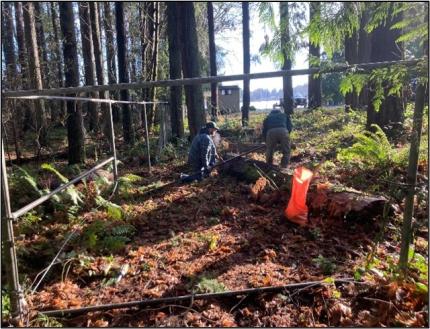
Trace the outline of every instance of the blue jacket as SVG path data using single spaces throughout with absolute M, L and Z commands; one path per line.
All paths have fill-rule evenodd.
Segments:
M 214 165 L 216 161 L 216 149 L 215 145 L 206 128 L 202 128 L 199 133 L 199 134 L 195 136 L 192 142 L 188 157 L 188 162 L 195 170 L 199 170 L 202 168 L 207 168 Z
M 267 133 L 269 129 L 276 128 L 285 128 L 287 129 L 289 133 L 291 133 L 293 126 L 292 128 L 292 123 L 289 115 L 287 115 L 279 110 L 272 110 L 263 122 L 263 130 L 262 132 L 263 138 L 266 138 Z

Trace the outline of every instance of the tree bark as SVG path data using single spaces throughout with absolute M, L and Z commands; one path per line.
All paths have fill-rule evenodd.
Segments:
M 82 49 L 84 68 L 85 80 L 85 84 L 90 86 L 95 85 L 95 60 L 93 43 L 91 27 L 91 23 L 89 9 L 89 2 L 79 2 L 79 8 L 80 28 L 82 45 Z M 86 108 L 89 118 L 89 131 L 98 131 L 98 108 L 97 103 L 87 102 L 82 105 Z M 91 98 L 97 98 L 97 94 L 93 92 L 88 95 Z
M 29 2 L 25 2 L 23 8 L 25 38 L 27 49 L 29 72 L 32 88 L 39 90 L 43 89 L 41 70 L 38 49 L 35 24 L 33 3 Z M 39 148 L 46 145 L 47 141 L 47 128 L 45 106 L 44 100 L 40 100 L 32 103 L 35 107 L 36 116 L 35 125 L 35 130 L 37 134 L 36 142 Z
M 64 87 L 64 76 L 62 59 L 60 42 L 58 24 L 57 20 L 58 18 L 58 13 L 56 7 L 56 2 L 50 2 L 51 17 L 53 30 L 54 40 L 54 48 L 55 58 L 57 69 L 57 87 Z M 67 102 L 61 102 L 60 110 L 58 114 L 62 118 L 64 118 L 67 112 Z M 52 120 L 55 122 L 56 117 Z
M 321 76 L 315 77 L 312 75 L 308 75 L 308 107 L 311 109 L 321 107 L 322 98 L 321 95 L 322 91 L 321 86 Z M 310 16 L 311 22 L 316 16 L 320 16 L 321 6 L 320 2 L 309 2 Z M 314 44 L 309 41 L 309 60 L 316 59 L 320 60 L 320 46 Z M 309 62 L 309 68 L 311 68 L 320 65 L 312 65 Z
M 418 166 L 420 142 L 421 138 L 424 108 L 426 99 L 428 95 L 428 83 L 418 85 L 416 95 L 416 100 L 413 121 L 413 126 L 408 165 L 407 182 L 409 186 L 406 197 L 401 238 L 401 246 L 399 264 L 404 276 L 407 272 L 409 248 L 412 241 L 412 219 L 414 210 L 415 190 Z
M 360 28 L 358 38 L 358 63 L 365 63 L 370 62 L 371 46 L 371 35 L 367 32 L 365 28 L 369 20 L 370 12 L 369 10 L 365 10 L 365 11 L 362 15 L 360 22 Z M 358 106 L 361 108 L 368 106 L 368 102 L 369 98 L 368 93 L 369 86 L 367 84 L 360 93 L 358 100 Z
M 42 74 L 42 78 L 46 87 L 50 87 L 50 83 L 48 65 L 48 61 L 45 36 L 42 19 L 42 12 L 41 7 L 39 2 L 35 1 L 34 3 L 33 1 L 36 32 L 37 41 L 39 54 L 40 63 Z
M 243 16 L 242 21 L 242 26 L 243 48 L 243 70 L 244 74 L 250 74 L 250 38 L 249 15 L 249 2 L 242 2 L 242 12 Z M 243 82 L 243 94 L 242 117 L 242 126 L 245 127 L 248 125 L 249 119 L 250 93 L 250 79 L 245 78 Z
M 112 15 L 111 11 L 111 7 L 109 2 L 103 2 L 104 8 L 104 16 L 103 23 L 105 32 L 106 40 L 106 55 L 107 59 L 108 79 L 108 84 L 117 84 L 116 67 L 115 51 L 114 36 L 114 24 Z M 121 117 L 119 108 L 115 105 L 112 105 L 113 115 L 113 121 L 116 123 L 120 122 Z M 118 100 L 118 94 L 116 91 L 112 93 L 114 98 Z
M 157 81 L 158 58 L 159 36 L 159 2 L 153 2 L 153 9 L 154 7 L 152 19 L 153 23 L 152 52 L 151 61 L 152 65 L 151 70 L 151 81 Z M 155 118 L 156 104 L 151 104 L 149 114 L 150 112 L 149 127 L 152 128 L 155 122 Z M 153 102 L 155 102 L 157 97 L 157 87 L 152 87 L 149 91 L 149 95 L 150 95 L 149 99 Z
M 213 6 L 212 2 L 207 2 L 207 16 L 208 22 L 209 44 L 210 68 L 210 76 L 217 76 L 216 53 L 215 36 L 214 29 L 214 25 Z M 212 120 L 216 120 L 218 113 L 218 87 L 217 83 L 211 83 L 211 112 Z
M 349 64 L 354 64 L 358 63 L 358 44 L 357 31 L 353 31 L 351 36 L 345 38 L 345 61 Z M 346 94 L 345 97 L 345 104 L 346 108 L 357 108 L 358 104 L 358 95 L 354 91 Z
M 28 70 L 27 57 L 26 45 L 24 33 L 24 24 L 22 2 L 14 2 L 15 10 L 15 21 L 17 41 L 18 51 L 18 56 L 20 67 L 20 85 L 22 89 L 29 89 L 29 81 L 30 79 Z M 24 114 L 22 120 L 22 130 L 23 131 L 19 132 L 22 138 L 22 133 L 30 129 L 33 121 L 34 121 L 32 112 L 31 107 L 29 102 L 21 102 L 22 110 Z
M 169 79 L 181 79 L 182 76 L 181 71 L 181 47 L 180 34 L 179 32 L 181 28 L 179 24 L 180 23 L 177 14 L 178 11 L 176 2 L 167 2 L 167 29 L 169 49 Z M 172 137 L 182 138 L 184 135 L 184 131 L 182 107 L 182 86 L 170 87 L 170 102 Z
M 119 83 L 128 83 L 129 81 L 127 65 L 127 59 L 126 55 L 127 49 L 127 39 L 125 31 L 124 11 L 123 2 L 115 2 L 116 25 L 117 37 L 118 61 Z M 132 123 L 132 119 L 131 110 L 128 104 L 123 104 L 123 130 L 124 140 L 126 144 L 134 144 L 134 131 Z M 125 101 L 129 101 L 129 95 L 128 90 L 120 90 L 120 99 Z
M 397 29 L 390 29 L 391 26 L 402 19 L 401 14 L 398 14 L 393 18 L 393 2 L 390 7 L 389 16 L 385 25 L 375 28 L 371 34 L 372 48 L 370 58 L 370 62 L 377 62 L 399 60 L 403 59 L 403 45 L 396 43 L 396 39 L 403 33 Z M 371 129 L 371 124 L 377 124 L 388 133 L 392 130 L 393 125 L 402 125 L 404 121 L 404 106 L 401 97 L 394 95 L 387 96 L 391 86 L 387 85 L 384 89 L 384 98 L 378 112 L 373 105 L 373 99 L 375 95 L 374 86 L 370 85 L 369 102 L 367 114 L 367 129 Z
M 98 85 L 104 85 L 103 62 L 101 42 L 100 21 L 98 3 L 93 1 L 92 0 L 89 4 L 91 25 L 91 29 L 95 60 L 95 65 L 97 81 Z M 110 119 L 109 116 L 109 107 L 107 103 L 102 103 L 101 106 L 103 126 L 103 131 L 105 136 L 111 141 Z M 99 98 L 104 99 L 108 98 L 107 92 L 103 91 L 99 91 Z
M 148 25 L 149 25 L 147 16 L 148 8 L 150 2 L 139 2 L 139 12 L 141 36 L 140 40 L 141 52 L 141 76 L 142 80 L 148 80 L 147 71 L 147 54 L 149 47 L 148 48 L 149 42 L 148 29 Z M 145 118 L 144 111 L 141 111 L 141 126 L 145 128 Z M 147 101 L 147 90 L 146 88 L 142 90 L 142 96 L 143 100 Z
M 63 52 L 65 76 L 65 87 L 79 86 L 79 72 L 77 46 L 75 31 L 75 21 L 72 2 L 59 2 L 60 19 L 60 23 L 63 39 Z M 78 106 L 77 102 L 68 101 L 67 104 L 67 113 L 68 157 L 69 164 L 83 163 L 85 160 L 84 131 L 82 112 L 81 106 Z
M 182 47 L 182 65 L 184 78 L 200 77 L 200 65 L 198 43 L 194 6 L 192 2 L 178 2 L 178 12 L 180 19 Z M 187 115 L 191 137 L 195 136 L 206 122 L 206 118 L 204 109 L 203 94 L 201 85 L 186 85 L 185 89 L 187 109 Z
M 11 89 L 16 89 L 16 77 L 18 73 L 17 70 L 17 65 L 16 56 L 13 37 L 14 33 L 13 21 L 12 14 L 12 8 L 10 3 L 4 2 L 2 8 L 2 33 L 3 49 L 6 67 L 6 78 L 7 86 Z M 20 149 L 19 140 L 17 133 L 17 128 L 18 114 L 15 107 L 11 111 L 11 122 L 17 160 L 20 161 L 21 157 L 21 153 Z
M 280 8 L 281 42 L 281 46 L 283 57 L 283 63 L 282 70 L 291 70 L 292 66 L 292 62 L 288 47 L 289 47 L 290 38 L 289 25 L 289 10 L 287 2 L 280 2 Z M 291 76 L 285 77 L 284 75 L 283 80 L 283 98 L 284 110 L 286 114 L 293 114 L 294 104 L 293 93 L 292 78 Z

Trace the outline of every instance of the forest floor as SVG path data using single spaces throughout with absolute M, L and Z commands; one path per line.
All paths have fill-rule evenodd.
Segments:
M 381 216 L 356 220 L 329 219 L 324 213 L 310 213 L 310 226 L 300 227 L 288 221 L 282 216 L 288 200 L 283 196 L 275 202 L 257 202 L 250 199 L 249 184 L 215 171 L 207 180 L 186 185 L 173 184 L 162 186 L 179 178 L 179 173 L 186 170 L 185 162 L 188 143 L 166 147 L 150 175 L 139 152 L 128 152 L 124 146 L 119 148 L 124 161 L 120 168 L 121 183 L 118 196 L 107 202 L 109 194 L 98 180 L 77 187 L 83 201 L 79 206 L 42 208 L 25 217 L 15 228 L 21 280 L 27 290 L 38 274 L 47 266 L 70 231 L 76 229 L 76 234 L 36 292 L 26 294 L 31 311 L 27 326 L 172 326 L 177 327 L 192 326 L 217 327 L 242 326 L 315 327 L 338 326 L 401 326 L 428 327 L 428 147 L 428 122 L 425 123 L 418 179 L 420 188 L 416 202 L 416 224 L 410 273 L 408 281 L 399 281 L 396 265 L 400 248 L 400 232 L 403 213 L 403 193 L 395 183 L 405 182 L 411 112 L 408 116 L 405 132 L 395 137 L 387 161 L 370 164 L 365 159 L 349 161 L 338 157 L 339 151 L 354 144 L 356 136 L 364 131 L 365 112 L 346 113 L 339 109 L 322 110 L 311 112 L 300 110 L 293 117 L 294 131 L 291 137 L 293 146 L 290 169 L 304 166 L 314 171 L 314 182 L 339 184 L 376 195 L 383 195 L 392 200 L 396 210 L 385 222 Z M 325 280 L 325 285 L 292 291 L 203 300 L 142 308 L 123 309 L 95 312 L 69 318 L 54 318 L 41 315 L 37 311 L 80 307 L 196 293 L 215 292 Z M 221 141 L 220 152 L 238 151 L 238 145 L 258 143 L 263 115 L 251 114 L 250 126 L 254 131 L 240 129 L 238 116 L 223 118 L 219 125 L 230 134 Z M 360 281 L 334 286 L 332 278 L 354 278 Z M 264 161 L 264 151 L 252 153 L 246 157 Z M 19 201 L 18 184 L 11 183 L 12 197 Z M 274 164 L 278 164 L 281 156 L 277 153 Z M 104 195 L 104 200 L 97 199 L 98 194 Z

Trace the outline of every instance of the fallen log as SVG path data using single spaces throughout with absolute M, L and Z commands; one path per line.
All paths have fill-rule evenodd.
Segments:
M 385 197 L 379 196 L 369 195 L 357 190 L 325 183 L 313 185 L 308 194 L 308 198 L 307 199 L 309 208 L 312 213 L 324 214 L 331 219 L 351 219 L 372 218 L 383 214 L 384 208 L 388 201 Z
M 324 218 L 337 220 L 340 219 L 370 219 L 383 214 L 384 207 L 389 202 L 385 197 L 366 194 L 366 193 L 343 186 L 326 183 L 311 182 L 307 198 L 307 204 L 312 215 L 324 216 Z M 288 200 L 291 192 L 292 182 L 292 176 L 285 171 L 262 161 L 241 157 L 236 160 L 231 162 L 220 168 L 220 173 L 224 175 L 228 175 L 250 184 L 250 197 L 254 202 L 272 204 L 274 200 Z M 277 186 L 279 186 L 279 191 L 274 191 L 270 186 L 268 178 L 274 181 Z M 264 172 L 264 176 L 259 172 Z

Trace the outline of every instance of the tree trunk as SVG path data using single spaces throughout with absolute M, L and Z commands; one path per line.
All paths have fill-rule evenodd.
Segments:
M 242 12 L 243 16 L 242 20 L 242 24 L 243 48 L 243 70 L 244 74 L 250 74 L 250 38 L 249 15 L 249 2 L 242 2 Z M 247 77 L 243 81 L 243 95 L 242 118 L 242 126 L 245 127 L 248 125 L 249 119 L 250 93 L 250 81 Z
M 345 61 L 349 64 L 354 64 L 358 63 L 358 46 L 357 31 L 353 31 L 351 36 L 345 38 Z M 345 104 L 346 108 L 357 108 L 358 102 L 358 96 L 355 91 L 345 94 Z
M 141 80 L 148 80 L 147 73 L 147 53 L 149 48 L 148 46 L 149 42 L 148 31 L 148 25 L 149 25 L 147 17 L 147 13 L 150 2 L 139 2 L 139 16 L 141 35 L 140 41 L 141 51 Z M 145 128 L 145 118 L 144 111 L 141 111 L 141 126 Z M 142 99 L 147 101 L 147 89 L 142 89 Z
M 157 80 L 158 58 L 159 36 L 159 2 L 153 2 L 153 7 L 154 7 L 152 19 L 153 23 L 153 34 L 152 41 L 153 39 L 152 48 L 152 57 L 151 80 L 153 81 Z M 156 104 L 151 104 L 149 114 L 150 112 L 149 126 L 150 128 L 154 126 L 155 122 L 155 112 L 157 107 Z M 157 91 L 156 87 L 151 87 L 149 91 L 150 95 L 149 99 L 155 103 L 157 96 L 156 90 Z
M 308 107 L 311 109 L 321 107 L 321 76 L 315 77 L 312 75 L 308 75 Z M 321 5 L 320 2 L 309 2 L 310 16 L 311 21 L 316 17 L 320 17 L 321 8 L 320 10 Z M 309 60 L 320 59 L 320 46 L 309 42 Z M 309 62 L 309 68 L 311 68 L 320 65 L 313 65 Z
M 79 72 L 77 46 L 75 31 L 75 21 L 72 2 L 59 2 L 60 19 L 60 23 L 63 39 L 63 50 L 65 77 L 65 87 L 79 86 Z M 68 101 L 67 104 L 67 111 L 68 115 L 67 119 L 68 151 L 68 159 L 69 165 L 74 164 L 85 162 L 84 134 L 84 127 L 81 106 L 78 106 L 77 102 Z
M 183 74 L 184 78 L 200 77 L 200 65 L 198 43 L 194 6 L 193 2 L 178 2 L 178 13 L 180 18 L 182 49 L 182 60 Z M 206 122 L 206 118 L 204 109 L 203 94 L 201 85 L 187 85 L 185 89 L 187 109 L 187 115 L 191 137 L 195 136 Z
M 95 64 L 97 81 L 98 85 L 104 85 L 103 63 L 101 41 L 100 22 L 98 4 L 97 2 L 91 1 L 89 4 L 90 11 L 91 29 L 95 60 Z M 109 114 L 109 107 L 107 103 L 102 103 L 101 106 L 103 126 L 103 131 L 105 136 L 111 141 L 110 119 Z M 107 91 L 100 91 L 98 95 L 100 99 L 108 99 Z
M 90 19 L 89 6 L 89 2 L 79 2 L 80 31 L 81 33 L 82 49 L 84 68 L 85 80 L 85 84 L 91 86 L 95 85 L 95 61 L 93 43 Z M 82 105 L 86 108 L 89 118 L 89 131 L 98 131 L 98 108 L 97 103 L 87 102 Z M 97 98 L 97 94 L 94 92 L 92 92 L 87 95 L 91 98 Z
M 29 69 L 29 76 L 31 80 L 31 84 L 32 88 L 40 90 L 43 89 L 41 70 L 36 33 L 33 3 L 29 2 L 25 2 L 23 7 L 25 34 L 25 38 L 27 46 L 27 50 Z M 36 142 L 39 148 L 46 145 L 47 141 L 47 130 L 45 106 L 44 100 L 34 101 L 36 115 L 35 126 L 35 130 L 37 134 Z
M 116 27 L 117 35 L 118 61 L 119 83 L 127 83 L 129 82 L 126 53 L 127 51 L 127 39 L 125 31 L 125 27 L 123 2 L 115 2 Z M 134 132 L 132 123 L 132 119 L 131 110 L 128 104 L 123 104 L 123 131 L 124 139 L 125 143 L 130 144 L 134 144 Z M 129 95 L 128 90 L 120 90 L 120 99 L 125 101 L 129 101 Z
M 213 6 L 212 2 L 207 2 L 207 16 L 208 22 L 209 44 L 210 68 L 210 76 L 217 76 L 216 53 L 214 26 Z M 211 83 L 211 112 L 212 120 L 216 120 L 218 113 L 218 87 L 217 83 Z
M 371 36 L 372 48 L 370 58 L 370 62 L 394 61 L 403 59 L 403 45 L 396 43 L 396 39 L 403 33 L 397 29 L 390 29 L 391 26 L 402 19 L 401 14 L 398 14 L 393 18 L 393 2 L 390 7 L 389 16 L 385 25 L 377 27 L 372 31 Z M 404 121 L 404 106 L 401 97 L 394 95 L 387 96 L 391 86 L 387 85 L 384 90 L 384 98 L 378 112 L 372 102 L 375 95 L 371 84 L 369 94 L 369 102 L 367 114 L 367 129 L 370 129 L 372 124 L 377 124 L 388 133 L 392 130 L 393 125 L 402 125 Z
M 2 8 L 2 33 L 3 48 L 6 67 L 6 77 L 7 87 L 10 89 L 16 89 L 16 84 L 17 69 L 16 56 L 15 52 L 13 35 L 14 35 L 13 21 L 12 14 L 12 8 L 10 3 L 4 2 Z M 17 133 L 17 120 L 18 114 L 15 107 L 11 111 L 11 121 L 15 147 L 15 151 L 18 162 L 21 157 L 20 147 L 19 145 Z
M 45 36 L 42 19 L 42 12 L 40 2 L 35 1 L 34 3 L 33 1 L 36 32 L 37 41 L 39 54 L 40 64 L 42 72 L 42 77 L 45 87 L 50 87 L 49 80 L 48 61 Z
M 426 98 L 428 95 L 428 83 L 418 85 L 416 95 L 416 100 L 413 121 L 413 128 L 411 142 L 407 177 L 408 191 L 406 196 L 402 232 L 400 257 L 399 262 L 400 268 L 405 276 L 407 271 L 409 248 L 412 242 L 412 220 L 414 208 L 415 193 L 416 193 L 415 189 L 418 166 L 419 155 L 419 151 L 422 129 L 424 107 Z
M 170 79 L 181 79 L 181 54 L 180 29 L 179 20 L 177 14 L 177 4 L 174 2 L 167 2 L 167 29 L 169 48 L 169 75 Z M 172 133 L 173 137 L 182 138 L 184 135 L 184 131 L 182 107 L 182 86 L 174 86 L 170 88 L 170 100 L 171 122 Z
M 18 48 L 18 55 L 20 70 L 19 78 L 20 84 L 21 89 L 29 89 L 29 78 L 27 59 L 27 53 L 25 44 L 24 29 L 24 24 L 22 2 L 14 2 L 15 12 L 16 39 Z M 19 137 L 23 139 L 23 132 L 24 132 L 31 128 L 31 125 L 33 121 L 32 117 L 33 115 L 31 109 L 30 103 L 26 101 L 21 102 L 18 117 L 21 120 L 17 122 L 18 126 L 23 128 L 18 130 Z M 24 115 L 20 114 L 24 112 Z
M 58 13 L 56 7 L 56 2 L 50 2 L 51 16 L 53 30 L 54 40 L 54 48 L 55 58 L 57 69 L 57 87 L 64 87 L 64 82 L 63 78 L 64 76 L 60 42 L 58 26 L 57 17 L 58 19 Z M 67 102 L 63 101 L 65 102 L 61 102 L 60 110 L 58 114 L 62 120 L 66 116 L 67 108 Z M 56 117 L 52 120 L 55 122 Z
M 371 46 L 371 39 L 370 35 L 365 28 L 369 20 L 370 15 L 370 11 L 366 10 L 362 15 L 360 23 L 360 26 L 358 42 L 358 63 L 365 63 L 370 62 Z M 360 93 L 358 100 L 358 107 L 363 108 L 367 106 L 369 98 L 368 93 L 368 85 L 366 85 Z
M 290 54 L 290 50 L 288 48 L 290 40 L 289 23 L 289 10 L 287 2 L 280 2 L 280 15 L 281 37 L 281 46 L 283 57 L 283 63 L 282 70 L 291 70 L 292 66 L 292 62 Z M 294 104 L 293 93 L 292 78 L 291 76 L 285 77 L 284 75 L 283 80 L 283 98 L 284 110 L 286 114 L 293 114 Z
M 106 40 L 106 55 L 107 59 L 108 79 L 109 84 L 117 84 L 116 71 L 115 49 L 114 38 L 114 25 L 111 11 L 110 2 L 103 2 L 104 8 L 104 16 L 103 23 L 105 32 Z M 120 111 L 117 105 L 112 105 L 113 115 L 113 121 L 116 123 L 120 122 Z M 112 92 L 114 98 L 118 100 L 118 94 L 115 90 L 114 92 Z
M 17 41 L 18 51 L 18 57 L 20 66 L 21 80 L 21 86 L 24 90 L 28 88 L 26 81 L 28 73 L 27 70 L 26 56 L 27 56 L 25 47 L 24 30 L 24 23 L 22 7 L 22 2 L 14 2 L 15 12 L 16 37 Z

